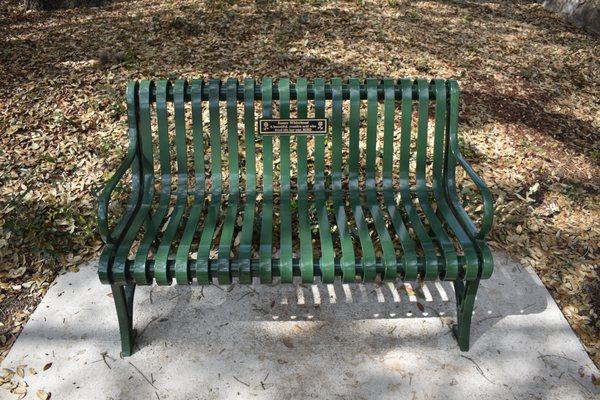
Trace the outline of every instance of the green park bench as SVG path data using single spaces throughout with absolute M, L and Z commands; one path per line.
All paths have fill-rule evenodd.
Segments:
M 461 350 L 469 350 L 470 326 L 476 292 L 481 279 L 489 278 L 493 269 L 492 253 L 484 240 L 492 225 L 493 205 L 489 189 L 460 153 L 457 135 L 460 88 L 455 80 L 333 79 L 295 80 L 282 78 L 276 83 L 266 78 L 259 83 L 252 80 L 192 80 L 128 82 L 126 96 L 130 144 L 124 160 L 101 193 L 98 214 L 99 229 L 105 244 L 99 263 L 99 280 L 111 285 L 118 316 L 123 356 L 132 354 L 134 341 L 133 298 L 136 285 L 160 284 L 211 284 L 215 278 L 219 284 L 270 282 L 292 283 L 294 278 L 311 284 L 318 275 L 323 283 L 333 283 L 338 275 L 342 282 L 439 280 L 452 281 L 456 295 L 457 323 L 453 329 Z M 463 206 L 456 187 L 456 166 L 462 167 L 481 193 L 484 208 L 476 226 Z M 116 189 L 125 186 L 131 188 L 121 215 L 109 218 L 109 203 Z

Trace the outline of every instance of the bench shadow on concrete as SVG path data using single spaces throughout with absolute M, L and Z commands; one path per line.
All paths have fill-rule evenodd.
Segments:
M 422 286 L 415 282 L 384 282 L 380 284 L 342 284 L 339 280 L 332 284 L 317 284 L 267 285 L 256 284 L 223 286 L 211 285 L 201 288 L 196 286 L 150 287 L 137 287 L 135 308 L 154 308 L 152 320 L 142 321 L 136 320 L 134 311 L 134 325 L 140 333 L 137 342 L 138 349 L 151 344 L 154 338 L 163 341 L 166 324 L 194 323 L 189 314 L 196 315 L 205 321 L 220 323 L 244 321 L 319 321 L 345 323 L 352 321 L 368 319 L 384 319 L 437 318 L 449 329 L 456 320 L 456 306 L 453 285 L 449 282 L 425 282 Z M 475 345 L 479 337 L 504 318 L 513 315 L 541 314 L 547 307 L 547 291 L 533 272 L 509 260 L 504 255 L 497 255 L 495 271 L 491 279 L 482 282 L 477 297 L 472 324 L 471 345 Z M 169 330 L 177 337 L 179 330 Z M 197 321 L 198 329 L 204 323 Z
M 476 381 L 485 387 L 486 398 L 506 398 L 507 387 L 518 396 L 533 393 L 540 398 L 556 398 L 557 390 L 574 392 L 573 398 L 592 398 L 594 391 L 591 381 L 578 375 L 583 366 L 587 377 L 591 373 L 567 325 L 541 316 L 551 307 L 549 294 L 534 273 L 496 253 L 496 269 L 492 278 L 483 282 L 478 295 L 472 328 L 472 345 L 470 353 L 461 353 L 450 333 L 450 326 L 456 317 L 453 289 L 451 283 L 426 283 L 420 291 L 414 283 L 329 285 L 263 285 L 139 287 L 136 292 L 134 324 L 139 333 L 136 352 L 131 358 L 121 359 L 117 322 L 109 288 L 98 283 L 95 269 L 85 268 L 51 288 L 53 300 L 40 305 L 51 309 L 32 317 L 16 345 L 9 365 L 54 363 L 53 367 L 40 377 L 54 382 L 52 392 L 71 393 L 74 383 L 86 382 L 85 391 L 98 390 L 89 377 L 117 389 L 112 398 L 168 398 L 175 385 L 182 390 L 185 398 L 198 398 L 198 390 L 219 389 L 220 398 L 234 398 L 237 393 L 255 393 L 271 398 L 308 398 L 324 393 L 341 391 L 341 398 L 386 398 L 384 393 L 426 387 L 432 398 L 464 398 L 465 386 L 451 386 L 453 377 L 457 382 Z M 143 379 L 140 372 L 157 380 L 153 386 Z M 267 387 L 260 387 L 268 371 L 270 375 Z M 293 321 L 315 321 L 308 324 L 289 324 Z M 437 381 L 428 381 L 428 375 L 439 377 Z M 198 385 L 181 385 L 177 382 L 194 382 Z M 144 393 L 133 394 L 132 386 Z M 499 327 L 494 325 L 511 317 Z M 447 389 L 453 393 L 441 396 Z

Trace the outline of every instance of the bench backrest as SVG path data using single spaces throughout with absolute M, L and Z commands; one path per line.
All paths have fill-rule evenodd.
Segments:
M 368 80 L 315 79 L 311 84 L 299 77 L 294 85 L 285 77 L 274 84 L 272 79 L 264 79 L 259 83 L 247 78 L 242 84 L 234 79 L 201 81 L 151 81 L 129 82 L 127 92 L 130 135 L 137 135 L 141 157 L 141 170 L 147 184 L 156 176 L 171 177 L 177 175 L 178 192 L 249 194 L 260 192 L 267 196 L 287 191 L 322 191 L 346 189 L 400 189 L 416 184 L 437 186 L 445 174 L 454 174 L 453 162 L 448 165 L 448 140 L 456 140 L 458 105 L 458 86 L 455 80 Z M 301 135 L 261 136 L 257 134 L 257 119 L 261 116 L 267 118 L 328 118 L 330 128 L 326 135 Z

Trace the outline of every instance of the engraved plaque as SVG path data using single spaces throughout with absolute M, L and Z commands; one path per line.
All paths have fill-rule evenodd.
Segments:
M 258 121 L 258 131 L 260 135 L 276 136 L 281 135 L 318 135 L 327 134 L 328 128 L 328 120 L 325 118 L 297 118 L 289 119 L 267 118 L 260 118 Z

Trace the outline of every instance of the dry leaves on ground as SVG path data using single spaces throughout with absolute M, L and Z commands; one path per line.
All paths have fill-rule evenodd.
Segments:
M 55 275 L 96 256 L 101 244 L 96 231 L 95 209 L 97 193 L 127 148 L 123 93 L 127 78 L 243 76 L 411 76 L 459 78 L 462 88 L 462 136 L 465 153 L 491 187 L 496 199 L 496 222 L 490 241 L 537 271 L 596 363 L 600 364 L 600 281 L 598 277 L 600 230 L 599 178 L 600 148 L 600 40 L 572 27 L 534 1 L 497 2 L 457 1 L 434 2 L 384 1 L 326 1 L 316 0 L 276 2 L 233 1 L 117 1 L 108 7 L 54 12 L 24 12 L 16 0 L 0 4 L 0 66 L 4 79 L 0 91 L 0 216 L 0 359 L 4 356 Z

